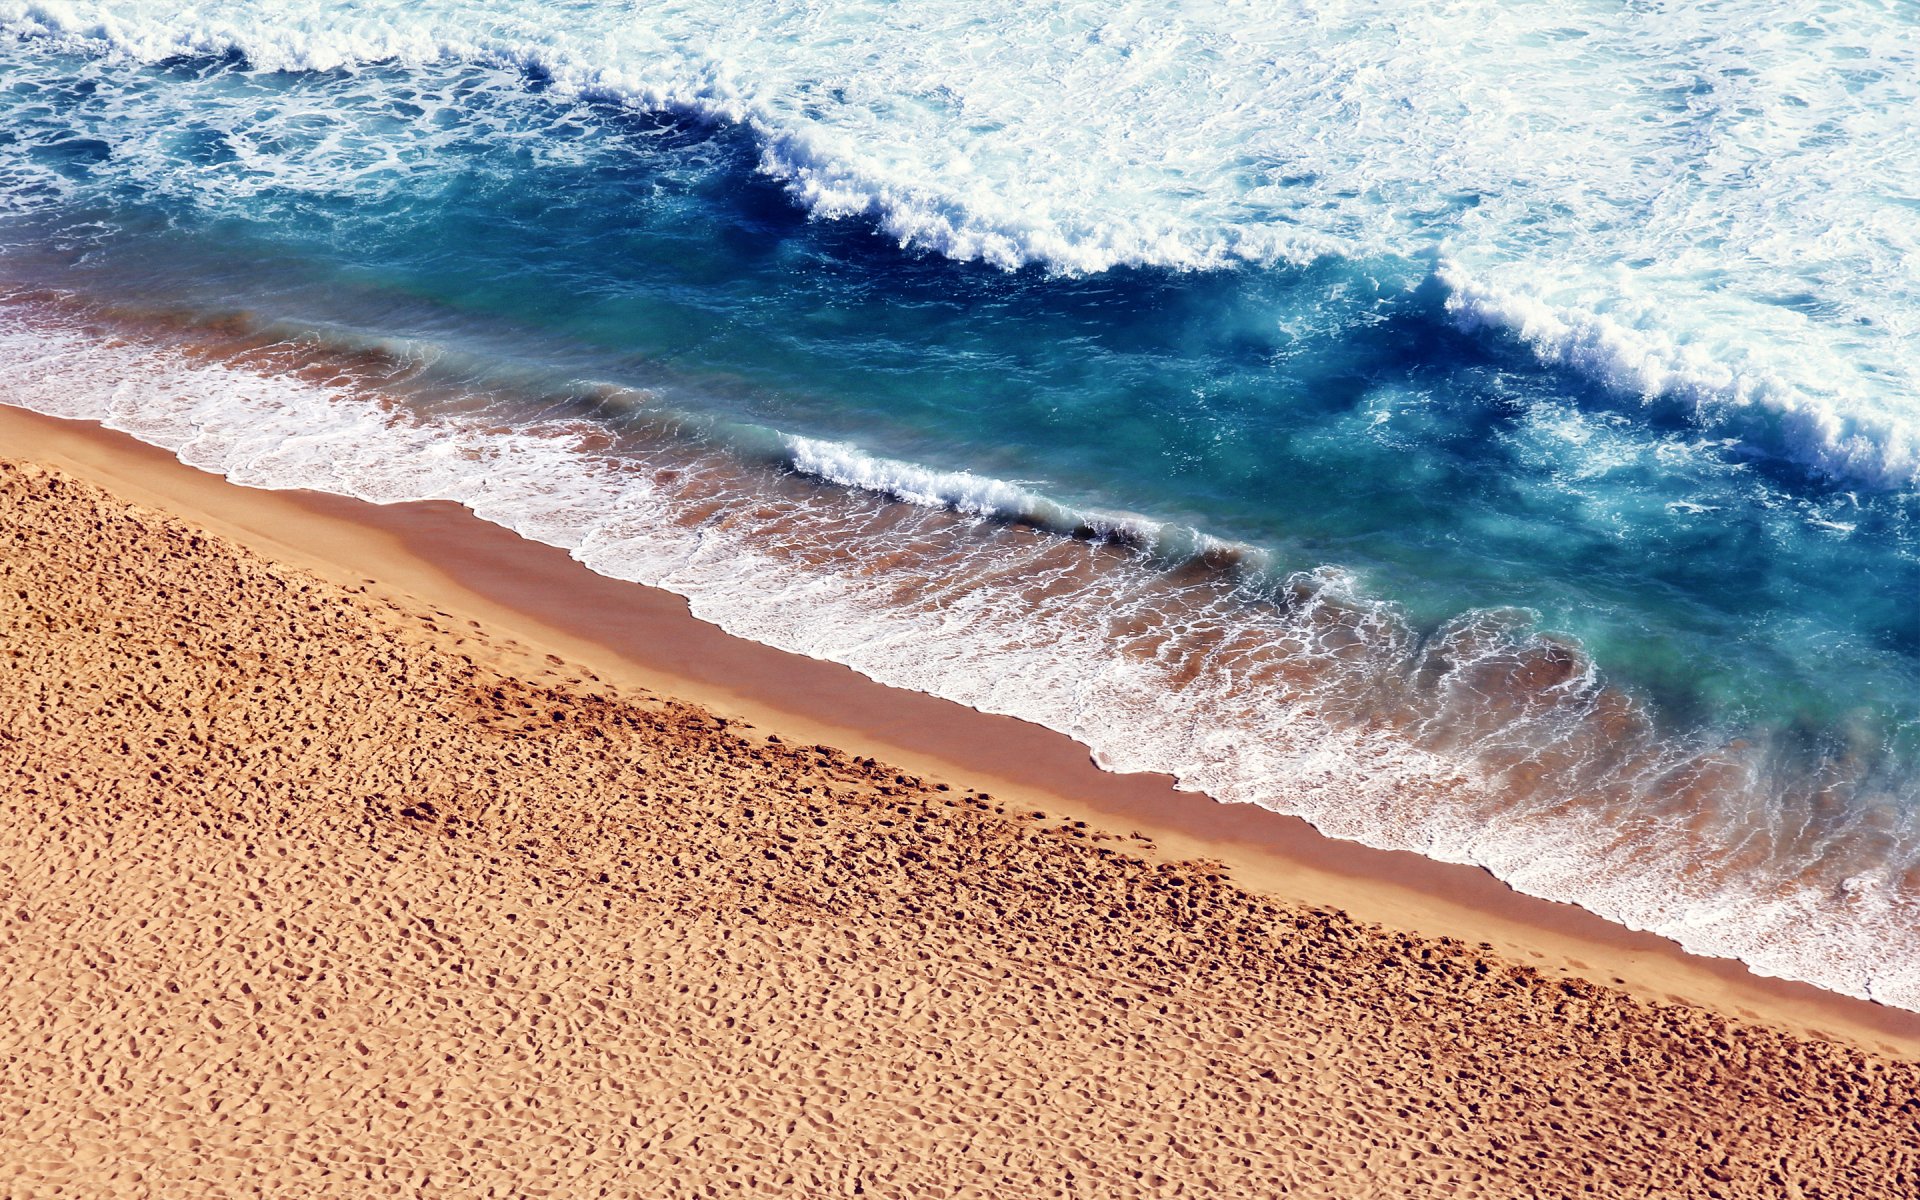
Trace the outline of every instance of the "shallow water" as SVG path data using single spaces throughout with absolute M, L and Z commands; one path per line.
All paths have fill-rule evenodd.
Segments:
M 1920 486 L 1914 158 L 1898 134 L 1915 89 L 1915 21 L 1902 9 L 1855 3 L 1782 28 L 1757 4 L 1683 14 L 1624 4 L 1451 6 L 1443 19 L 1376 5 L 1138 7 L 1097 22 L 1077 8 L 828 5 L 803 19 L 747 6 L 665 5 L 642 22 L 609 6 L 450 5 L 236 8 L 0 4 L 18 38 L 0 44 L 0 389 L 42 410 L 101 418 L 246 482 L 392 499 L 449 497 L 616 575 L 671 587 L 731 631 L 1076 734 L 1112 766 L 1168 771 L 1220 798 L 1300 813 L 1331 833 L 1485 865 L 1514 884 L 1775 972 L 1920 1008 Z

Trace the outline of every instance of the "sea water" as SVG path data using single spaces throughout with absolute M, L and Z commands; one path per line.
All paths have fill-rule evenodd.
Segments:
M 394 500 L 449 498 L 614 576 L 670 588 L 729 631 L 1073 734 L 1113 769 L 1165 771 L 1219 799 L 1300 814 L 1331 834 L 1484 866 L 1513 885 L 1777 974 L 1920 1009 L 1920 15 L 1904 2 L 1650 4 L 1625 0 L 1260 3 L 769 2 L 39 3 L 0 0 L 0 400 L 116 426 L 244 483 Z

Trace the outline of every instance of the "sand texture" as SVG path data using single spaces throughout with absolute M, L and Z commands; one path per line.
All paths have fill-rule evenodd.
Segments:
M 1457 941 L 1421 940 L 1241 891 L 1203 863 L 1166 863 L 1142 840 L 1044 816 L 825 747 L 794 745 L 663 696 L 623 693 L 456 617 L 337 586 L 34 465 L 0 465 L 0 1196 L 242 1196 L 1631 1196 L 1912 1197 L 1920 1194 L 1920 1067 L 1539 973 Z

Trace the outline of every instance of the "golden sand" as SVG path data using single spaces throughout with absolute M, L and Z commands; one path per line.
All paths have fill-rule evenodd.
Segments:
M 1113 827 L 1010 807 L 1006 798 L 790 738 L 530 652 L 508 633 L 383 588 L 337 583 L 41 466 L 0 467 L 0 1195 L 999 1196 L 1920 1196 L 1920 1066 L 1835 1041 L 1538 971 L 1473 942 L 1396 933 L 1322 907 L 1279 901 Z

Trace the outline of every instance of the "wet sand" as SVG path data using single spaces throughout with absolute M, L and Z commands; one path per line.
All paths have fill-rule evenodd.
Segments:
M 1104 775 L 1070 740 L 726 637 L 665 594 L 608 580 L 446 505 L 374 506 L 235 488 L 113 434 L 0 409 L 0 454 L 60 466 L 64 481 L 21 467 L 4 474 L 6 714 L 0 759 L 10 813 L 0 861 L 8 1071 L 0 1085 L 0 1190 L 37 1194 L 225 1195 L 263 1190 L 549 1194 L 1194 1195 L 1913 1195 L 1920 1188 L 1920 1068 L 1920 1018 L 1751 975 L 1508 890 L 1482 873 L 1328 841 L 1298 822 L 1177 792 L 1164 779 Z

